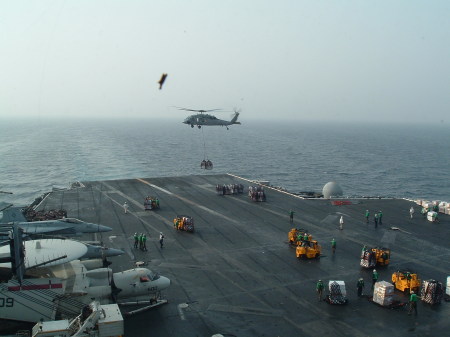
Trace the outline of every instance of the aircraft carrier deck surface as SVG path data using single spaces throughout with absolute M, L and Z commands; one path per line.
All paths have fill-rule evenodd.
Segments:
M 434 224 L 420 216 L 419 207 L 412 202 L 400 199 L 353 199 L 351 205 L 333 206 L 329 200 L 320 199 L 306 200 L 278 191 L 266 188 L 267 202 L 252 202 L 246 192 L 250 182 L 231 175 L 203 175 L 193 176 L 84 182 L 85 187 L 68 190 L 54 191 L 39 205 L 39 209 L 66 209 L 69 216 L 112 227 L 114 232 L 104 233 L 102 239 L 106 245 L 126 251 L 125 255 L 111 259 L 113 271 L 132 269 L 135 261 L 147 261 L 149 268 L 171 279 L 171 285 L 163 294 L 169 303 L 154 309 L 125 319 L 125 336 L 137 337 L 142 336 L 211 336 L 219 333 L 226 336 L 445 336 L 450 332 L 450 303 L 444 301 L 433 308 L 419 300 L 417 317 L 408 315 L 405 307 L 393 310 L 376 305 L 365 298 L 357 298 L 356 281 L 363 276 L 366 286 L 363 293 L 371 294 L 371 269 L 362 269 L 359 264 L 362 245 L 390 247 L 392 251 L 390 266 L 378 268 L 379 280 L 391 281 L 391 274 L 398 269 L 411 268 L 422 280 L 435 279 L 445 283 L 450 271 L 450 215 L 440 215 L 440 223 Z M 292 227 L 307 229 L 322 246 L 321 259 L 301 260 L 296 258 L 294 248 L 287 243 L 287 234 Z M 318 301 L 315 287 L 318 279 L 322 279 L 327 287 L 329 280 L 344 280 L 346 284 L 349 304 L 341 306 Z M 195 222 L 195 233 L 175 231 L 172 220 L 178 214 L 191 215 Z M 242 183 L 245 187 L 244 194 L 217 196 L 215 188 L 216 184 Z M 136 231 L 147 233 L 147 253 L 133 248 L 133 235 Z M 383 224 L 375 228 L 372 218 L 367 225 L 363 212 L 383 210 Z M 143 204 L 144 198 L 149 195 L 159 197 L 161 208 L 155 211 L 144 211 Z M 330 242 L 334 237 L 337 242 L 336 254 L 332 256 Z M 161 230 L 165 236 L 164 248 L 160 249 L 158 240 Z M 295 210 L 294 226 L 289 223 L 289 209 Z M 344 215 L 344 230 L 338 230 L 339 215 Z M 416 210 L 414 219 L 409 219 L 409 209 L 413 205 Z M 129 213 L 125 214 L 122 206 L 126 200 L 130 206 Z M 408 298 L 396 290 L 396 294 L 406 302 Z M 389 230 L 393 225 L 401 230 Z

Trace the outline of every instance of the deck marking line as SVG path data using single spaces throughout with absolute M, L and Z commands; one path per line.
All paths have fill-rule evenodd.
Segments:
M 118 194 L 124 198 L 125 198 L 131 203 L 141 208 L 142 207 L 141 203 L 140 203 L 121 192 L 121 191 L 117 190 L 110 185 L 106 183 L 103 184 L 112 190 L 110 191 L 106 191 L 109 193 L 105 193 L 105 192 L 100 190 L 104 195 L 114 203 L 121 207 L 124 207 L 119 202 L 115 200 L 108 194 L 113 193 L 114 193 Z M 135 212 L 128 210 L 128 214 L 132 215 L 139 219 L 146 225 L 153 230 L 158 233 L 161 231 L 149 223 L 137 215 L 135 214 L 139 212 Z M 155 213 L 149 213 L 171 227 L 174 225 L 169 221 L 163 217 Z
M 177 307 L 178 309 L 179 315 L 181 319 L 182 320 L 186 320 L 183 310 L 184 309 L 188 307 L 188 304 L 186 303 L 180 303 L 180 305 L 179 303 Z
M 222 218 L 233 223 L 238 224 L 239 224 L 239 222 L 235 220 L 230 218 L 227 216 L 208 208 L 202 205 L 200 205 L 188 199 L 176 194 L 159 187 L 155 185 L 151 184 L 146 181 L 142 179 L 137 179 L 137 180 L 150 186 L 161 190 L 187 203 L 199 208 L 209 213 Z
M 152 187 L 161 191 L 167 194 L 172 195 L 173 195 L 173 193 L 165 189 L 150 183 L 140 178 L 136 178 L 136 180 L 137 180 Z

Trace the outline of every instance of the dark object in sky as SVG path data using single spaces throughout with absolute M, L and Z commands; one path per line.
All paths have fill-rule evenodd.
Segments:
M 166 73 L 163 73 L 159 81 L 158 82 L 160 85 L 159 89 L 161 90 L 164 83 L 166 79 L 167 75 Z

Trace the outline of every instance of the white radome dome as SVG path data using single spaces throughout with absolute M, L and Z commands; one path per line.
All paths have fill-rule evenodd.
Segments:
M 335 182 L 328 182 L 328 183 L 324 185 L 322 193 L 323 193 L 324 198 L 328 199 L 332 197 L 341 196 L 343 195 L 343 191 L 341 187 Z

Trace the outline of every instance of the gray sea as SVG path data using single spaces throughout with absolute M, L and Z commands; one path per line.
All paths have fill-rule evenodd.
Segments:
M 272 185 L 281 186 L 293 192 L 306 191 L 320 191 L 327 182 L 336 181 L 342 188 L 346 196 L 372 196 L 418 198 L 450 201 L 450 126 L 443 123 L 421 125 L 401 124 L 370 124 L 318 122 L 276 122 L 243 120 L 241 125 L 232 126 L 229 130 L 223 127 L 192 128 L 175 119 L 168 120 L 152 119 L 135 120 L 79 119 L 0 119 L 0 189 L 14 194 L 0 194 L 0 203 L 28 204 L 41 194 L 54 188 L 63 188 L 75 181 L 82 181 L 206 174 L 231 173 L 252 179 L 268 180 Z M 214 164 L 213 171 L 200 170 L 200 161 L 209 158 Z

